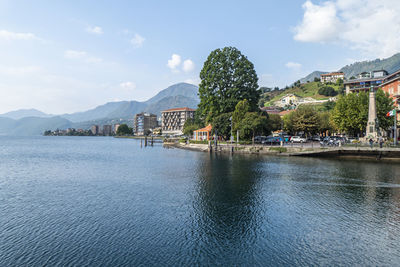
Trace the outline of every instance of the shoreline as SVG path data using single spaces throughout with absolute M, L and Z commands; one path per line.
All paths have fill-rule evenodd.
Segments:
M 269 155 L 277 156 L 296 157 L 308 157 L 327 158 L 350 159 L 360 159 L 396 161 L 400 161 L 400 148 L 379 148 L 359 147 L 346 147 L 324 148 L 294 147 L 284 146 L 282 147 L 278 146 L 242 145 L 238 146 L 224 145 L 218 145 L 216 150 L 214 146 L 210 149 L 207 144 L 194 144 L 174 143 L 164 143 L 164 146 L 174 147 L 175 148 L 201 152 L 216 153 L 227 153 Z

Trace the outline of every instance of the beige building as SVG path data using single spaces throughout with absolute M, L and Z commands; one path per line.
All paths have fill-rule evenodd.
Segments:
M 144 135 L 148 133 L 149 131 L 152 132 L 158 125 L 157 116 L 154 114 L 142 112 L 142 113 L 137 114 L 135 115 L 134 124 L 134 131 L 136 135 Z
M 194 114 L 195 110 L 190 108 L 186 107 L 184 108 L 175 108 L 162 111 L 162 132 L 163 134 L 172 135 L 181 135 L 183 134 L 182 130 L 185 123 L 187 119 L 194 118 Z
M 331 72 L 333 73 L 321 74 L 321 81 L 322 83 L 326 83 L 330 82 L 332 83 L 336 83 L 337 80 L 340 79 L 344 80 L 345 76 L 343 72 Z

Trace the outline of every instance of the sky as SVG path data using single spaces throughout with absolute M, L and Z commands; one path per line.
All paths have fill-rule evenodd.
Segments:
M 42 0 L 0 0 L 0 113 L 23 108 L 35 108 L 50 114 L 59 114 L 83 111 L 111 101 L 132 100 L 144 101 L 163 89 L 178 82 L 199 83 L 199 74 L 205 60 L 212 50 L 228 46 L 237 47 L 254 65 L 259 78 L 259 86 L 286 86 L 315 70 L 335 71 L 356 61 L 388 57 L 400 51 L 400 0 L 333 0 L 329 1 L 303 0 L 195 1 L 171 0 L 167 1 L 101 0 L 64 1 Z

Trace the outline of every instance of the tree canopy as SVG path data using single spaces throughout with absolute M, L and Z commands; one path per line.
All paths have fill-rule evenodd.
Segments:
M 224 140 L 229 140 L 229 139 L 231 135 L 231 119 L 232 113 L 223 113 L 213 118 L 212 125 L 212 127 L 213 133 L 217 133 L 220 137 L 221 135 Z
M 203 127 L 203 125 L 197 122 L 195 119 L 190 118 L 186 120 L 184 125 L 183 128 L 183 134 L 187 136 L 192 136 L 194 131 L 199 129 Z
M 118 127 L 117 131 L 117 135 L 129 135 L 133 134 L 133 129 L 127 126 L 129 125 L 125 124 L 122 124 Z
M 332 112 L 332 116 L 331 118 L 338 130 L 355 136 L 364 133 L 367 125 L 368 120 L 369 98 L 368 92 L 361 92 L 357 94 L 354 93 L 339 97 L 335 107 Z M 393 124 L 393 118 L 386 117 L 387 112 L 393 109 L 393 102 L 391 98 L 380 89 L 376 93 L 376 108 L 379 127 L 386 130 Z
M 201 82 L 199 86 L 199 91 L 200 103 L 198 107 L 198 111 L 203 120 L 207 123 L 212 121 L 212 118 L 224 113 L 233 112 L 238 102 L 247 98 L 251 111 L 257 111 L 260 94 L 258 88 L 258 78 L 253 65 L 237 48 L 231 47 L 224 48 L 212 51 L 205 62 L 200 74 Z
M 248 139 L 252 138 L 254 144 L 254 137 L 257 135 L 268 135 L 270 132 L 268 120 L 268 117 L 262 114 L 260 114 L 256 112 L 247 112 L 244 117 L 240 122 L 238 126 L 239 132 L 240 130 L 240 134 L 244 139 Z
M 326 96 L 336 96 L 338 93 L 335 89 L 329 86 L 323 86 L 325 87 L 321 87 L 318 91 L 318 94 Z

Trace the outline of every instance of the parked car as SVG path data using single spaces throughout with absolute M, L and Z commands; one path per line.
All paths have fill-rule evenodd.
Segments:
M 312 137 L 312 141 L 321 141 L 321 137 L 319 135 L 315 135 Z
M 297 136 L 292 136 L 290 140 L 292 143 L 303 143 L 307 142 L 307 139 L 303 137 Z
M 254 142 L 257 143 L 263 144 L 267 139 L 267 137 L 265 136 L 257 136 L 254 138 Z
M 280 143 L 280 137 L 268 136 L 265 141 L 264 144 L 271 144 L 271 145 Z
M 321 139 L 320 144 L 323 146 L 337 146 L 345 144 L 347 141 L 345 137 L 335 136 L 327 136 L 329 137 L 325 137 L 322 141 Z

